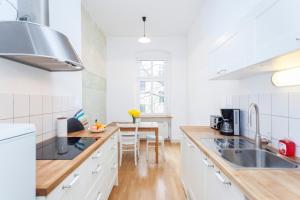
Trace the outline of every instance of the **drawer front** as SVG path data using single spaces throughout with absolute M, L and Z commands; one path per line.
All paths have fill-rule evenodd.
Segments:
M 80 200 L 82 197 L 84 191 L 81 189 L 85 182 L 84 177 L 84 172 L 85 170 L 83 166 L 81 166 L 73 172 L 61 183 L 50 193 L 47 197 L 48 200 Z
M 117 137 L 115 133 L 98 149 L 83 163 L 76 169 L 62 182 L 45 198 L 48 200 L 69 200 L 96 199 L 102 200 L 107 196 L 106 192 L 108 187 L 108 182 L 107 181 L 112 179 L 111 174 L 112 169 L 115 162 L 117 167 L 118 151 Z M 106 181 L 103 180 L 107 177 Z M 91 187 L 94 185 L 96 187 Z
M 96 181 L 90 189 L 90 190 L 84 199 L 87 200 L 98 200 L 107 199 L 111 191 L 113 185 L 115 181 L 117 173 L 118 162 L 117 161 L 118 157 L 117 144 L 115 141 L 114 143 L 110 143 L 112 144 L 106 147 L 108 148 L 103 163 L 103 169 L 100 173 Z

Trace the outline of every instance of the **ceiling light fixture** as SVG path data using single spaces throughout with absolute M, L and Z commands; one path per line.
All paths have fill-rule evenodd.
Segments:
M 293 68 L 281 71 L 275 72 L 272 76 L 272 83 L 276 86 L 280 87 L 289 86 L 293 86 L 300 85 L 300 67 L 296 67 L 298 68 Z
M 146 36 L 146 27 L 145 29 L 146 24 L 145 26 L 146 21 L 146 17 L 144 17 L 146 16 L 142 17 L 142 20 L 144 24 L 144 33 L 143 37 L 139 38 L 138 41 L 139 42 L 145 44 L 146 43 L 150 43 L 151 41 L 151 39 L 147 37 Z

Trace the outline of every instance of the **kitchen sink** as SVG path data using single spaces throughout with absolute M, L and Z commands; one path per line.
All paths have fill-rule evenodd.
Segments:
M 220 149 L 219 152 L 223 158 L 238 167 L 253 168 L 298 168 L 298 165 L 292 162 L 280 157 L 275 154 L 265 150 L 259 149 Z

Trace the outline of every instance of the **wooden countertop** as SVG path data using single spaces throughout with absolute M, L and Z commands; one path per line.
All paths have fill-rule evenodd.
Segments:
M 214 152 L 203 145 L 199 139 L 204 138 L 224 137 L 226 136 L 221 136 L 218 132 L 208 127 L 200 126 L 182 126 L 181 129 L 203 152 L 209 159 L 213 161 L 216 166 L 239 188 L 249 200 L 300 200 L 300 169 L 285 169 L 281 170 L 277 169 L 236 169 L 230 166 L 227 162 Z
M 94 133 L 92 134 L 87 130 L 71 133 L 67 137 L 91 137 L 98 138 L 97 141 L 90 146 L 79 155 L 72 160 L 37 160 L 36 163 L 36 196 L 46 196 L 58 185 L 71 173 L 105 142 L 110 136 L 118 130 L 118 127 L 114 125 L 109 125 L 103 133 Z

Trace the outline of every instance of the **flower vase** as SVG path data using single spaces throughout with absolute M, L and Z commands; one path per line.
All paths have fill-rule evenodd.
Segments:
M 136 118 L 134 117 L 132 117 L 133 121 L 133 124 L 137 123 L 136 122 Z

